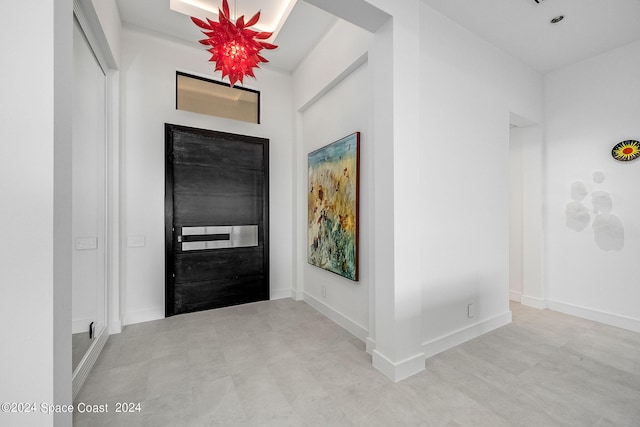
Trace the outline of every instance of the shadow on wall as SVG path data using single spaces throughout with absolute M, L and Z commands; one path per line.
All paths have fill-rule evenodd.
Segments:
M 612 213 L 613 208 L 613 204 L 609 191 L 599 190 L 591 192 L 591 201 L 594 218 L 592 225 L 596 245 L 601 249 L 605 251 L 615 250 L 618 251 L 622 250 L 624 246 L 624 230 L 622 222 L 619 217 Z M 591 214 L 583 202 L 588 194 L 586 186 L 583 182 L 577 182 L 571 183 L 571 196 L 572 200 L 566 206 L 565 213 L 567 222 L 566 225 L 577 232 L 581 232 L 588 226 L 591 221 Z M 604 172 L 597 171 L 593 173 L 593 180 L 595 184 L 602 184 L 606 178 Z
M 423 339 L 430 340 L 440 338 L 448 331 L 460 329 L 482 320 L 483 312 L 478 301 L 485 301 L 490 298 L 493 291 L 487 278 L 468 276 L 455 279 L 449 278 L 445 281 L 427 283 L 423 285 Z

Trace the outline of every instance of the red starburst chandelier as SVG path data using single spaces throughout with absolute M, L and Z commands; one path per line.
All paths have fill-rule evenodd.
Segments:
M 272 36 L 272 32 L 260 32 L 249 29 L 257 23 L 260 17 L 260 10 L 249 20 L 244 23 L 244 15 L 237 18 L 235 23 L 231 21 L 228 2 L 223 0 L 221 11 L 219 8 L 219 23 L 207 18 L 207 22 L 191 16 L 192 21 L 202 29 L 207 38 L 199 41 L 202 45 L 211 46 L 208 50 L 212 55 L 209 61 L 216 63 L 215 71 L 222 71 L 222 78 L 228 77 L 231 87 L 238 81 L 242 84 L 245 76 L 255 77 L 253 68 L 259 68 L 259 62 L 269 62 L 259 54 L 262 49 L 276 49 L 276 45 L 262 41 Z

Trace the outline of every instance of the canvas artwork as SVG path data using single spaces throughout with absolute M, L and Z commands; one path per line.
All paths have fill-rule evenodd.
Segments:
M 308 154 L 308 263 L 353 280 L 358 281 L 358 235 L 359 175 L 359 145 L 360 133 L 357 132 Z

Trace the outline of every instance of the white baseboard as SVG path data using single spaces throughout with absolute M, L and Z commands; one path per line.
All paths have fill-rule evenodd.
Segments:
M 523 305 L 539 309 L 543 309 L 547 308 L 547 301 L 548 300 L 540 298 L 523 295 L 521 297 L 521 302 Z
M 509 293 L 509 300 L 517 302 L 521 302 L 522 294 L 522 293 L 518 291 L 510 290 Z
M 81 360 L 73 373 L 72 382 L 72 387 L 73 399 L 75 399 L 95 363 L 107 340 L 109 335 L 109 334 L 104 327 L 97 337 L 96 337 L 84 356 Z
M 89 332 L 89 325 L 96 320 L 93 318 L 86 318 L 84 319 L 77 319 L 72 321 L 72 334 Z
M 508 311 L 494 317 L 471 325 L 427 342 L 423 343 L 422 346 L 425 358 L 428 358 L 454 347 L 479 336 L 490 331 L 506 325 L 510 323 L 512 319 L 511 312 Z
M 552 310 L 587 319 L 597 322 L 621 328 L 640 333 L 640 319 L 636 319 L 602 311 L 552 300 L 547 300 L 547 307 Z
M 292 289 L 291 292 L 291 297 L 296 301 L 303 301 L 304 299 L 304 291 L 300 290 Z
M 164 311 L 164 306 L 159 308 L 151 308 L 143 310 L 140 310 L 129 312 L 124 315 L 123 324 L 127 325 L 139 323 L 156 320 L 163 319 L 165 318 Z
M 290 298 L 292 293 L 290 289 L 284 289 L 282 290 L 271 290 L 270 295 L 270 300 L 276 300 L 281 299 Z
M 366 347 L 366 351 L 367 353 L 372 355 L 376 347 L 376 343 L 375 340 L 374 340 L 369 337 L 367 337 L 365 341 Z
M 317 310 L 361 340 L 365 341 L 368 335 L 368 330 L 342 314 L 327 305 L 304 291 L 304 301 Z
M 373 350 L 372 358 L 373 366 L 394 382 L 400 381 L 424 370 L 425 368 L 425 355 L 421 353 L 397 363 L 392 362 L 382 354 L 376 350 Z
M 109 335 L 118 334 L 122 332 L 123 321 L 120 319 L 117 320 L 109 323 L 108 327 L 108 331 Z

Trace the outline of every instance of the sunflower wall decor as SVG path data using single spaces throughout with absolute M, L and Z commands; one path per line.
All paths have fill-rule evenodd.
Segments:
M 635 159 L 640 156 L 640 141 L 634 140 L 625 140 L 615 145 L 612 150 L 612 154 L 613 158 L 619 161 L 630 161 Z

